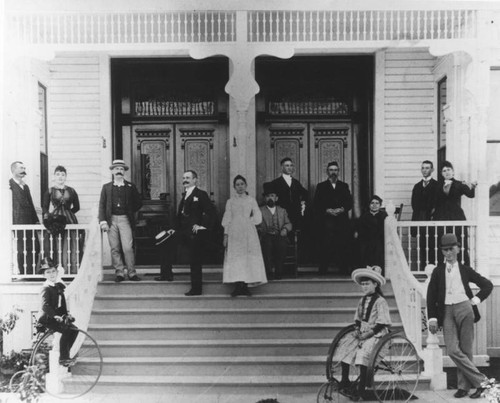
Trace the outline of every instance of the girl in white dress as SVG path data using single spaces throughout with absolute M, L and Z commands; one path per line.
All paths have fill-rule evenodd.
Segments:
M 233 184 L 236 194 L 227 201 L 222 223 L 224 230 L 224 246 L 226 250 L 223 269 L 223 283 L 235 283 L 235 288 L 231 296 L 245 295 L 251 296 L 248 287 L 256 286 L 267 282 L 266 274 L 259 240 L 256 227 L 262 220 L 261 212 L 255 199 L 246 192 L 247 184 L 246 179 L 239 174 L 233 179 Z

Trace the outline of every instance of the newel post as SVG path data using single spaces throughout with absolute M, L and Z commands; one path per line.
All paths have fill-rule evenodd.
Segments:
M 439 340 L 437 334 L 433 334 L 428 331 L 428 335 L 426 339 L 426 346 L 421 353 L 424 364 L 424 372 L 421 374 L 430 378 L 430 386 L 431 390 L 443 390 L 447 388 L 447 376 L 443 369 L 443 353 L 439 344 Z M 427 278 L 424 284 L 421 284 L 421 289 L 422 299 L 425 305 L 425 300 L 427 292 L 427 288 L 430 281 L 430 278 L 435 267 L 435 265 L 430 264 L 426 266 L 425 271 Z

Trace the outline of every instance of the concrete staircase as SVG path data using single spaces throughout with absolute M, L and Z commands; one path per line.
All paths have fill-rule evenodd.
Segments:
M 103 374 L 96 389 L 101 392 L 117 390 L 134 393 L 190 394 L 197 395 L 239 393 L 265 397 L 314 394 L 325 380 L 325 361 L 330 343 L 338 330 L 352 322 L 355 308 L 361 295 L 358 288 L 350 279 L 316 277 L 312 274 L 303 274 L 297 279 L 275 281 L 252 290 L 253 297 L 229 297 L 232 287 L 221 284 L 220 269 L 204 274 L 204 295 L 197 297 L 186 297 L 182 294 L 189 289 L 189 277 L 186 270 L 179 270 L 173 282 L 154 282 L 152 276 L 142 275 L 143 281 L 114 283 L 111 273 L 100 283 L 88 331 L 98 340 L 104 357 Z M 400 320 L 389 283 L 384 289 L 395 327 L 400 327 Z

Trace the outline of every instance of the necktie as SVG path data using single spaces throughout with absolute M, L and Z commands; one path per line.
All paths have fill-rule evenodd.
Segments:
M 423 182 L 423 186 L 424 188 L 428 185 L 429 181 L 424 180 Z

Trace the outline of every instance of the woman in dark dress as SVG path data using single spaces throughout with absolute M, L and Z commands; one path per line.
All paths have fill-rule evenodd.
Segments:
M 356 233 L 359 246 L 359 257 L 361 266 L 380 266 L 383 271 L 385 261 L 384 250 L 384 221 L 387 216 L 386 212 L 381 210 L 382 200 L 379 196 L 373 195 L 370 200 L 369 211 L 364 212 L 357 221 L 356 226 Z
M 461 207 L 461 197 L 464 195 L 470 198 L 474 198 L 475 194 L 475 189 L 477 182 L 468 183 L 464 181 L 459 181 L 454 178 L 454 171 L 453 166 L 449 161 L 445 161 L 442 165 L 441 171 L 442 177 L 438 184 L 436 198 L 436 207 L 432 219 L 435 221 L 465 221 L 466 219 L 463 209 Z M 458 226 L 438 227 L 438 239 L 440 239 L 444 233 L 454 233 L 457 237 L 459 241 L 463 246 L 464 253 L 463 260 L 466 265 L 470 265 L 470 259 L 468 251 L 468 232 L 466 227 Z
M 44 194 L 42 202 L 42 210 L 44 220 L 48 218 L 49 212 L 54 215 L 63 215 L 66 219 L 66 224 L 77 224 L 78 222 L 75 215 L 80 209 L 78 194 L 73 188 L 66 185 L 67 170 L 62 166 L 56 166 L 54 173 L 54 179 L 55 185 Z M 68 245 L 67 232 L 63 233 L 61 241 L 62 246 L 61 251 L 61 259 L 59 259 L 58 239 L 53 239 L 53 246 L 54 254 L 52 258 L 62 264 L 67 269 L 67 273 L 76 274 L 78 257 L 77 250 L 77 245 L 78 235 L 76 230 L 70 230 L 70 245 L 71 255 L 70 266 L 68 266 Z

